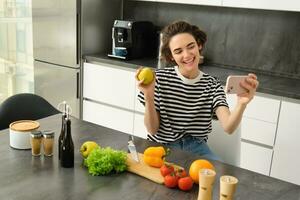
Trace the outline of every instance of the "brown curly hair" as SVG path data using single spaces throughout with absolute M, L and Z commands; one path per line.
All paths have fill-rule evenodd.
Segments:
M 164 28 L 161 32 L 162 36 L 161 41 L 162 42 L 160 52 L 161 50 L 161 55 L 159 59 L 167 61 L 165 62 L 171 64 L 177 64 L 172 60 L 172 56 L 171 51 L 169 47 L 169 43 L 172 37 L 178 34 L 183 33 L 188 33 L 192 35 L 195 39 L 198 45 L 200 45 L 203 47 L 207 40 L 207 36 L 206 33 L 201 30 L 196 26 L 188 23 L 184 21 L 175 21 L 169 25 Z

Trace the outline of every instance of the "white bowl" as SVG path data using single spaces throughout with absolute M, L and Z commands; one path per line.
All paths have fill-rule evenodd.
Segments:
M 10 146 L 17 149 L 31 149 L 30 138 L 30 136 L 31 132 L 37 130 L 39 127 L 40 126 L 38 122 L 30 120 L 22 120 L 20 121 L 16 121 L 10 124 L 10 131 L 9 129 L 10 135 Z

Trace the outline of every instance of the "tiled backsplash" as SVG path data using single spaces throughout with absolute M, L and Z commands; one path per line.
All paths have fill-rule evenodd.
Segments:
M 178 20 L 184 20 L 197 25 L 208 34 L 208 41 L 205 48 L 204 55 L 207 62 L 216 64 L 232 66 L 252 70 L 268 72 L 285 76 L 300 78 L 300 12 L 271 11 L 248 9 L 228 8 L 204 6 L 148 2 L 126 1 L 124 7 L 124 19 L 150 20 L 156 25 L 162 27 L 171 22 Z

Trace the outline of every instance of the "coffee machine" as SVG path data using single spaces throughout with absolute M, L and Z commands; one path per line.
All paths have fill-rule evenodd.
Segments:
M 156 32 L 155 27 L 152 22 L 146 21 L 133 21 L 119 20 L 115 20 L 112 30 L 112 53 L 107 56 L 126 60 L 139 58 L 153 56 L 157 53 L 158 40 L 157 37 L 158 37 Z

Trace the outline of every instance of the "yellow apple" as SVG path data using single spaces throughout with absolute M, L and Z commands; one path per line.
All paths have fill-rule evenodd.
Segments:
M 81 155 L 85 158 L 87 158 L 91 151 L 96 148 L 100 146 L 95 142 L 93 141 L 87 141 L 83 143 L 80 149 L 80 151 Z
M 148 85 L 146 84 L 150 84 L 153 81 L 154 77 L 154 73 L 151 68 L 147 67 L 143 68 L 142 69 L 138 75 L 138 80 L 141 80 L 139 81 L 143 80 L 143 84 Z

